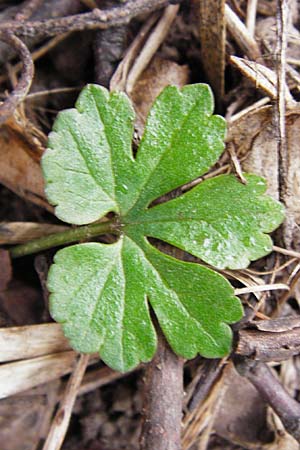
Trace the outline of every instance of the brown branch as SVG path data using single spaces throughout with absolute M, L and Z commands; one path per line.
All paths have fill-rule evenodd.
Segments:
M 159 333 L 159 341 L 157 353 L 155 357 L 149 364 L 146 369 L 144 382 L 145 386 L 145 394 L 143 414 L 143 423 L 141 439 L 141 450 L 181 450 L 181 429 L 183 386 L 183 359 L 175 355 L 165 340 L 161 333 Z
M 34 73 L 34 65 L 31 56 L 30 52 L 27 47 L 20 39 L 9 32 L 0 30 L 0 40 L 6 43 L 15 49 L 20 57 L 23 64 L 23 66 L 20 79 L 17 84 L 15 88 L 10 94 L 8 98 L 0 105 L 0 125 L 4 123 L 13 113 L 18 105 L 23 101 L 30 88 L 32 81 Z
M 242 359 L 236 362 L 236 367 L 241 376 L 245 377 L 250 381 L 260 394 L 265 401 L 270 405 L 279 417 L 287 431 L 300 443 L 300 404 L 287 393 L 277 378 L 273 374 L 269 368 L 265 363 L 253 361 L 248 359 Z
M 20 22 L 12 21 L 0 24 L 0 30 L 9 30 L 13 33 L 19 36 L 30 37 L 47 37 L 71 31 L 77 31 L 99 29 L 106 29 L 115 26 L 126 24 L 133 18 L 141 14 L 149 13 L 157 9 L 162 8 L 169 4 L 169 0 L 131 0 L 119 7 L 106 10 L 95 9 L 91 12 L 60 18 L 37 21 Z
M 15 21 L 24 21 L 29 19 L 32 15 L 42 4 L 44 0 L 25 0 L 18 11 L 15 17 Z
M 300 354 L 300 328 L 278 333 L 258 331 L 259 330 L 243 330 L 239 332 L 239 340 L 235 354 L 243 356 L 247 356 L 260 361 L 281 361 L 286 360 L 296 355 Z
M 78 0 L 53 0 L 43 2 L 40 7 L 35 10 L 30 18 L 30 21 L 38 21 L 40 22 L 49 18 L 57 18 L 80 13 L 82 9 L 82 3 Z M 11 23 L 17 24 L 21 22 L 15 20 L 16 15 L 20 10 L 18 5 L 6 8 L 3 12 L 0 13 L 0 30 L 2 26 L 8 31 L 12 31 L 8 25 Z M 5 44 L 0 42 L 0 65 L 12 60 L 12 59 L 16 57 L 16 52 L 11 48 Z M 22 37 L 22 39 L 29 49 L 38 44 L 43 40 L 43 36 L 34 37 L 29 38 Z M 20 6 L 24 7 L 24 3 Z

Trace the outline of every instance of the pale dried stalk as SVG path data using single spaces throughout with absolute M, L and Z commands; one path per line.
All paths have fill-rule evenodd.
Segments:
M 256 110 L 257 110 L 263 106 L 264 106 L 270 102 L 270 98 L 268 97 L 264 97 L 258 101 L 238 112 L 230 117 L 228 120 L 229 121 L 231 126 L 233 125 L 233 123 L 239 120 L 244 116 Z
M 226 3 L 225 8 L 225 14 L 227 26 L 230 33 L 233 37 L 241 49 L 244 53 L 246 55 L 252 60 L 256 60 L 261 57 L 261 54 L 258 46 L 256 42 L 250 34 L 246 27 L 239 18 L 230 7 Z
M 248 0 L 247 4 L 246 21 L 246 26 L 251 37 L 254 38 L 255 32 L 256 17 L 257 9 L 257 0 Z
M 224 364 L 218 379 L 214 383 L 207 396 L 198 407 L 195 407 L 191 412 L 187 413 L 183 421 L 182 440 L 182 444 L 183 450 L 189 450 L 194 444 L 199 442 L 200 435 L 204 435 L 204 445 L 206 441 L 206 435 L 205 431 L 211 427 L 213 423 L 217 410 L 221 402 L 226 389 L 226 379 L 229 373 L 232 369 L 232 363 L 228 363 L 228 365 Z
M 52 353 L 56 353 L 70 349 L 69 343 L 64 336 L 60 325 L 55 323 L 47 323 L 49 324 L 33 325 L 17 327 L 0 328 L 0 362 L 13 361 L 38 357 L 44 355 L 48 355 Z
M 273 99 L 277 99 L 277 77 L 276 73 L 272 70 L 258 63 L 234 56 L 230 56 L 230 61 L 234 66 L 240 70 L 242 74 L 246 76 L 255 86 L 255 87 L 264 91 L 267 95 Z M 285 97 L 285 101 L 290 108 L 294 108 L 295 102 L 293 99 L 287 86 L 285 86 L 284 93 Z
M 300 252 L 283 248 L 277 246 L 273 246 L 273 251 L 280 253 L 284 255 L 293 257 L 299 259 L 300 259 Z
M 149 37 L 142 50 L 140 54 L 136 60 L 128 76 L 125 90 L 129 94 L 131 94 L 133 90 L 135 84 L 138 79 L 143 71 L 147 66 L 156 52 L 159 47 L 162 43 L 167 35 L 172 24 L 176 17 L 177 13 L 179 9 L 179 5 L 169 5 L 165 10 L 161 18 Z
M 65 231 L 69 228 L 67 226 L 50 224 L 43 223 L 27 222 L 0 222 L 0 245 L 11 244 L 17 244 L 27 242 L 31 240 L 36 239 L 43 236 Z
M 46 441 L 43 450 L 60 450 L 65 437 L 71 416 L 74 405 L 89 359 L 89 355 L 85 355 L 81 354 L 75 369 L 70 377 L 58 410 L 53 421 Z
M 289 286 L 285 284 L 281 283 L 276 283 L 278 284 L 268 284 L 257 286 L 243 288 L 235 289 L 234 293 L 236 294 L 234 295 L 239 295 L 243 294 L 261 292 L 273 290 L 289 290 Z
M 230 156 L 232 164 L 233 164 L 236 174 L 240 180 L 243 184 L 247 184 L 247 181 L 244 176 L 243 173 L 240 162 L 236 154 L 235 149 L 233 143 L 230 142 L 227 147 L 227 150 Z
M 0 398 L 4 398 L 21 392 L 39 385 L 56 379 L 71 372 L 73 370 L 76 357 L 76 353 L 73 351 L 67 351 L 22 361 L 6 364 L 0 366 Z
M 277 89 L 275 115 L 275 121 L 277 129 L 279 164 L 279 181 L 280 197 L 283 202 L 286 194 L 286 181 L 288 177 L 288 152 L 286 138 L 285 116 L 286 108 L 286 102 L 285 93 L 287 88 L 286 85 L 286 59 L 287 37 L 286 38 L 287 23 L 288 7 L 285 0 L 277 0 L 277 39 L 276 62 L 277 68 L 276 87 Z
M 136 58 L 141 47 L 151 29 L 160 16 L 160 12 L 154 12 L 148 19 L 144 24 L 135 38 L 127 50 L 122 60 L 118 66 L 114 74 L 111 79 L 110 84 L 110 91 L 125 91 L 125 87 L 127 82 L 128 74 L 131 68 L 133 63 Z

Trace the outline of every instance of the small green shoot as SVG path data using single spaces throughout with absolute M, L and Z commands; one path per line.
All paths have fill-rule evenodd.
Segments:
M 184 262 L 161 252 L 149 242 L 148 237 L 160 239 L 197 257 L 216 268 L 245 268 L 249 263 L 269 253 L 273 247 L 269 234 L 282 222 L 284 215 L 282 205 L 264 194 L 266 189 L 265 180 L 258 176 L 245 174 L 247 183 L 243 184 L 233 175 L 221 175 L 202 182 L 180 196 L 154 206 L 153 201 L 204 174 L 217 161 L 223 150 L 226 125 L 222 117 L 213 115 L 213 98 L 209 87 L 204 84 L 187 85 L 181 90 L 171 86 L 166 88 L 156 100 L 149 114 L 144 133 L 135 157 L 132 150 L 134 111 L 128 97 L 122 93 L 110 93 L 101 86 L 89 85 L 82 91 L 74 109 L 64 111 L 59 114 L 49 138 L 49 147 L 42 160 L 48 200 L 54 205 L 57 217 L 70 224 L 87 225 L 99 220 L 108 213 L 115 212 L 114 230 L 119 230 L 119 239 L 113 245 L 94 242 L 73 245 L 58 251 L 49 273 L 50 307 L 53 318 L 61 324 L 73 347 L 80 352 L 98 352 L 105 363 L 116 370 L 127 371 L 153 358 L 157 344 L 156 331 L 151 319 L 151 308 L 167 340 L 175 353 L 186 358 L 194 358 L 198 353 L 207 358 L 223 357 L 231 350 L 232 333 L 228 324 L 238 321 L 242 316 L 242 306 L 228 281 L 217 272 L 201 264 Z

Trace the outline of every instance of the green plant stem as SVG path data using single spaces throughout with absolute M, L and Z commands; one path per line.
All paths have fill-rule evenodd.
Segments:
M 115 234 L 118 232 L 116 221 L 108 221 L 106 222 L 96 223 L 70 229 L 66 231 L 53 234 L 34 240 L 24 244 L 18 245 L 10 249 L 10 254 L 12 258 L 16 258 L 39 252 L 50 248 L 67 244 L 82 240 L 84 240 L 101 235 L 110 233 Z

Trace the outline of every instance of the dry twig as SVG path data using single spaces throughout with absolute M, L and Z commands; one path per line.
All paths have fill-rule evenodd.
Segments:
M 16 35 L 27 37 L 47 37 L 72 31 L 104 29 L 129 23 L 130 20 L 138 15 L 149 13 L 157 9 L 163 8 L 169 4 L 169 0 L 144 0 L 134 1 L 132 0 L 127 2 L 119 7 L 106 10 L 95 9 L 90 12 L 60 18 L 37 21 L 18 22 L 14 21 L 9 21 L 0 24 L 0 30 L 5 31 L 9 30 Z
M 40 7 L 44 0 L 27 0 L 25 1 L 24 1 L 20 9 L 16 15 L 15 18 L 16 21 L 23 21 L 28 20 L 35 11 Z
M 246 55 L 252 60 L 257 60 L 261 55 L 259 48 L 256 42 L 251 35 L 244 24 L 243 24 L 239 18 L 230 7 L 226 3 L 225 8 L 225 14 L 228 30 L 244 53 Z
M 13 113 L 16 108 L 24 99 L 30 88 L 32 81 L 34 73 L 34 67 L 30 52 L 27 47 L 18 37 L 14 36 L 11 32 L 0 30 L 0 40 L 6 43 L 14 48 L 17 52 L 22 60 L 23 66 L 20 79 L 17 85 L 14 90 L 10 93 L 9 97 L 0 105 L 0 125 L 4 123 Z
M 300 404 L 295 400 L 286 392 L 281 384 L 265 363 L 246 359 L 241 359 L 236 362 L 236 367 L 240 375 L 246 377 L 255 387 L 263 398 L 274 410 L 281 420 L 287 431 L 300 443 Z
M 89 359 L 89 355 L 85 355 L 81 354 L 75 369 L 70 377 L 63 397 L 58 410 L 53 421 L 46 441 L 43 450 L 58 450 L 60 449 L 66 434 L 72 412 L 73 408 Z
M 256 14 L 257 12 L 257 0 L 248 0 L 247 5 L 246 22 L 246 26 L 250 35 L 250 36 L 254 37 L 255 33 Z
M 171 349 L 160 332 L 159 337 L 158 351 L 155 357 L 146 367 L 145 380 L 144 420 L 141 438 L 141 450 L 181 450 L 181 423 L 182 409 L 183 387 L 183 359 L 177 356 Z

